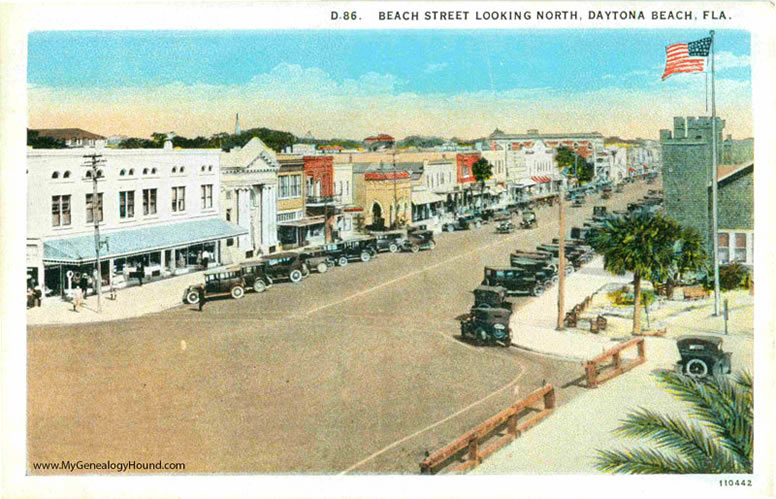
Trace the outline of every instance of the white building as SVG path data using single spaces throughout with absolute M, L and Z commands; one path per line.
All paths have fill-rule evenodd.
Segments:
M 173 150 L 169 141 L 163 149 L 58 149 L 28 149 L 27 160 L 28 202 L 28 274 L 39 283 L 42 279 L 52 294 L 63 294 L 68 285 L 67 271 L 92 274 L 96 261 L 94 218 L 98 218 L 101 238 L 101 273 L 104 284 L 126 285 L 129 272 L 134 272 L 137 264 L 143 264 L 147 278 L 165 277 L 197 267 L 203 250 L 211 253 L 211 262 L 219 260 L 218 241 L 245 235 L 245 230 L 223 221 L 219 216 L 219 150 L 203 149 Z M 88 161 L 84 154 L 97 154 L 102 161 L 98 168 L 98 196 L 94 200 L 92 170 L 84 166 Z
M 320 153 L 317 149 L 315 144 L 310 144 L 298 143 L 287 147 L 283 150 L 283 154 L 295 155 L 308 156 L 318 155 Z
M 221 202 L 220 212 L 223 219 L 241 227 L 249 232 L 232 241 L 226 240 L 222 248 L 226 261 L 238 261 L 260 253 L 265 254 L 275 251 L 278 242 L 277 235 L 277 189 L 279 164 L 274 151 L 268 147 L 258 138 L 254 137 L 243 148 L 235 148 L 228 152 L 222 152 L 220 158 L 221 186 L 220 192 Z
M 336 225 L 336 229 L 340 238 L 345 239 L 353 235 L 355 225 L 354 220 L 360 212 L 356 210 L 353 201 L 353 167 L 352 163 L 336 163 L 333 165 L 334 177 L 334 198 L 336 206 L 343 211 L 337 214 Z

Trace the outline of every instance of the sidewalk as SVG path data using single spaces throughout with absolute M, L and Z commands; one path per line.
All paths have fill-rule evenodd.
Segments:
M 41 307 L 27 309 L 27 322 L 28 326 L 55 324 L 67 324 L 90 323 L 131 318 L 150 313 L 159 312 L 182 303 L 183 292 L 190 285 L 203 281 L 203 272 L 199 271 L 138 286 L 134 286 L 117 291 L 117 297 L 115 301 L 109 299 L 109 294 L 104 290 L 101 300 L 102 312 L 97 312 L 97 297 L 93 295 L 88 297 L 84 303 L 84 307 L 77 313 L 73 311 L 72 303 L 51 299 Z
M 557 410 L 544 421 L 484 461 L 471 474 L 558 473 L 599 473 L 595 469 L 596 450 L 627 449 L 642 445 L 642 441 L 617 437 L 613 433 L 628 412 L 643 407 L 667 414 L 687 416 L 686 405 L 667 393 L 651 374 L 656 370 L 672 369 L 679 358 L 674 337 L 646 337 L 645 341 L 646 363 L 593 389 L 587 389 Z M 577 360 L 589 359 L 617 342 L 601 335 L 554 331 L 557 288 L 553 288 L 518 311 L 513 321 L 513 342 L 523 348 Z M 629 276 L 608 276 L 602 271 L 602 259 L 598 258 L 567 279 L 566 310 L 570 309 L 585 297 L 609 282 L 628 282 Z M 720 335 L 719 320 L 711 317 L 713 302 L 705 301 L 693 309 L 666 320 L 669 329 L 683 333 Z M 744 369 L 753 370 L 753 335 L 732 334 L 724 338 L 723 350 L 732 352 L 733 372 Z M 752 329 L 753 305 L 744 295 L 736 296 L 736 325 L 743 330 Z M 580 377 L 584 371 L 580 364 Z

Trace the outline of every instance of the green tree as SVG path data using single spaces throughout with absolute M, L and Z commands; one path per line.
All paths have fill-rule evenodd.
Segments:
M 678 223 L 659 214 L 639 212 L 626 216 L 609 218 L 595 233 L 591 239 L 591 244 L 595 250 L 604 256 L 604 269 L 618 276 L 633 271 L 634 297 L 634 308 L 632 334 L 641 333 L 641 314 L 640 307 L 642 278 L 649 278 L 656 274 L 664 274 L 674 263 L 674 245 L 679 236 L 681 229 Z
M 472 174 L 480 186 L 480 207 L 482 210 L 482 194 L 484 193 L 485 181 L 491 178 L 493 173 L 493 167 L 484 157 L 480 157 L 472 166 Z
M 57 149 L 66 148 L 64 140 L 46 136 L 40 136 L 39 131 L 27 129 L 27 145 L 32 147 L 35 149 Z
M 627 474 L 753 473 L 753 380 L 750 373 L 742 372 L 733 377 L 721 376 L 698 379 L 688 377 L 672 371 L 665 371 L 656 375 L 659 381 L 672 395 L 689 404 L 691 421 L 668 415 L 660 415 L 643 407 L 627 416 L 614 432 L 622 436 L 645 439 L 652 446 L 624 451 L 598 451 L 596 467 L 599 471 Z
M 594 165 L 586 161 L 584 157 L 580 156 L 570 148 L 563 146 L 559 146 L 556 151 L 555 160 L 560 170 L 566 169 L 569 175 L 576 179 L 581 183 L 587 182 L 593 179 L 594 173 Z
M 705 250 L 705 242 L 700 234 L 696 229 L 688 228 L 683 228 L 680 233 L 679 238 L 676 244 L 676 256 L 675 260 L 678 279 L 680 282 L 684 273 L 697 271 L 705 267 L 708 261 L 708 257 Z

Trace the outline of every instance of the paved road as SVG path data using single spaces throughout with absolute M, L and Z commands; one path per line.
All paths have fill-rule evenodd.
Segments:
M 384 254 L 367 264 L 355 263 L 322 275 L 314 274 L 301 284 L 278 284 L 265 293 L 208 302 L 202 313 L 186 306 L 135 319 L 93 325 L 30 328 L 28 335 L 28 445 L 30 462 L 68 459 L 186 462 L 186 472 L 416 472 L 426 450 L 433 451 L 547 381 L 560 386 L 580 375 L 579 365 L 504 348 L 477 348 L 458 341 L 457 317 L 472 304 L 471 290 L 482 280 L 482 265 L 506 265 L 511 250 L 548 242 L 555 235 L 557 208 L 546 208 L 538 212 L 540 228 L 504 236 L 495 234 L 491 226 L 439 236 L 436 250 L 414 254 Z M 618 209 L 644 194 L 648 186 L 639 183 L 608 203 Z M 583 208 L 568 208 L 569 226 L 583 222 L 595 202 Z M 560 404 L 577 394 L 574 387 L 559 392 Z

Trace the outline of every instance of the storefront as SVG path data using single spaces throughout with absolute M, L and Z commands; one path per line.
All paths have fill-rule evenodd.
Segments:
M 325 241 L 325 216 L 321 215 L 319 216 L 307 217 L 295 220 L 278 222 L 278 234 L 279 240 L 285 250 L 286 249 L 314 244 L 323 244 Z

